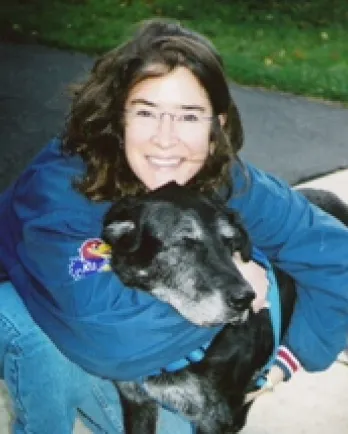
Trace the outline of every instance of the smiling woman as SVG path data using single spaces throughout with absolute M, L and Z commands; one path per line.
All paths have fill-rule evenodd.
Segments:
M 181 183 L 188 182 L 194 188 L 207 191 L 215 190 L 221 187 L 231 188 L 229 168 L 242 144 L 242 129 L 238 111 L 229 93 L 229 86 L 222 67 L 222 61 L 212 44 L 201 35 L 186 30 L 180 35 L 174 27 L 160 27 L 143 26 L 134 39 L 107 53 L 98 60 L 86 82 L 77 87 L 72 104 L 71 116 L 64 135 L 63 149 L 69 153 L 77 153 L 88 162 L 87 174 L 77 183 L 81 192 L 94 200 L 115 199 L 126 194 L 134 194 L 161 185 L 170 179 Z M 153 172 L 147 181 L 139 177 L 143 165 Z M 114 173 L 118 175 L 115 184 Z M 168 173 L 164 175 L 164 169 L 168 169 Z

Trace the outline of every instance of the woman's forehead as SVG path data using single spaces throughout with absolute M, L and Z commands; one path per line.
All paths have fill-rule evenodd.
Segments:
M 146 78 L 135 85 L 130 91 L 127 100 L 127 105 L 132 105 L 136 103 L 144 103 L 150 105 L 161 107 L 179 108 L 190 107 L 197 107 L 198 110 L 202 109 L 205 111 L 211 108 L 211 106 L 207 92 L 190 70 L 184 67 L 178 67 L 166 74 L 156 77 Z

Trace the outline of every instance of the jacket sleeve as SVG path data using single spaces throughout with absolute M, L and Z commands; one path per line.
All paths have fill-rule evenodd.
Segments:
M 318 371 L 326 369 L 336 358 L 339 352 L 347 345 L 348 325 L 348 230 L 343 224 L 311 204 L 299 193 L 292 189 L 285 183 L 247 164 L 244 171 L 236 164 L 232 170 L 235 187 L 235 195 L 229 202 L 229 206 L 239 212 L 254 244 L 258 247 L 280 268 L 295 279 L 298 296 L 291 324 L 283 344 L 287 346 L 307 371 Z

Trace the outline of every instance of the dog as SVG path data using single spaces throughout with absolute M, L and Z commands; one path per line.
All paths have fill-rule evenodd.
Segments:
M 163 372 L 159 375 L 147 377 L 143 384 L 128 381 L 116 382 L 123 408 L 125 429 L 126 434 L 155 434 L 158 403 L 164 403 L 172 409 L 181 413 L 194 423 L 197 434 L 230 434 L 239 432 L 245 425 L 248 412 L 252 402 L 245 403 L 246 395 L 257 388 L 255 380 L 271 356 L 274 345 L 274 333 L 268 308 L 255 313 L 250 309 L 255 293 L 233 262 L 233 255 L 238 251 L 245 262 L 252 258 L 252 247 L 249 237 L 236 212 L 230 211 L 215 197 L 209 197 L 173 183 L 168 184 L 141 197 L 122 199 L 110 208 L 105 217 L 102 237 L 111 247 L 111 267 L 127 287 L 140 289 L 171 305 L 183 316 L 196 325 L 207 327 L 221 325 L 221 330 L 212 341 L 202 360 L 175 372 Z M 279 288 L 281 311 L 280 335 L 284 334 L 290 321 L 295 299 L 295 289 L 293 280 L 279 269 L 274 269 Z M 307 189 L 302 191 L 309 199 L 348 225 L 348 207 L 334 195 L 328 192 Z

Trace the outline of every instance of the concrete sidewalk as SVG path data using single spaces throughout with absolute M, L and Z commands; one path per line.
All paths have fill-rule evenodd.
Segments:
M 242 434 L 348 434 L 348 365 L 336 362 L 328 371 L 316 374 L 299 373 L 288 383 L 279 385 L 274 393 L 266 393 L 259 398 L 252 408 L 247 426 Z M 333 191 L 348 203 L 348 170 L 343 170 L 307 183 L 302 185 L 323 188 Z M 10 434 L 10 407 L 3 384 L 0 381 L 0 434 Z M 87 434 L 90 432 L 78 421 L 74 434 Z

